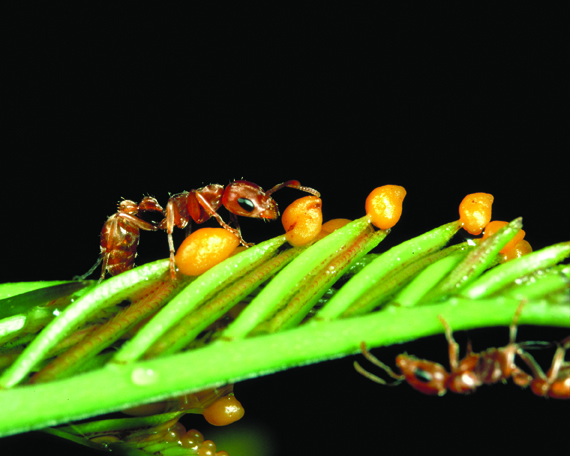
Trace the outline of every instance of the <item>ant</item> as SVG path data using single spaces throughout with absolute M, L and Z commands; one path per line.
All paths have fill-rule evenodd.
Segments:
M 123 200 L 119 205 L 118 211 L 109 218 L 103 226 L 101 234 L 101 254 L 95 265 L 85 274 L 75 278 L 82 280 L 91 274 L 102 261 L 102 271 L 98 283 L 102 282 L 107 271 L 112 275 L 116 275 L 133 268 L 141 230 L 152 231 L 158 231 L 158 227 L 137 217 L 139 212 L 158 212 L 163 214 L 163 209 L 154 197 L 145 197 L 138 205 L 130 200 Z
M 277 204 L 271 196 L 275 192 L 285 187 L 294 188 L 320 197 L 320 193 L 312 188 L 301 186 L 300 181 L 290 180 L 275 186 L 266 192 L 259 185 L 243 180 L 237 180 L 224 187 L 218 184 L 213 184 L 188 192 L 184 192 L 170 197 L 166 207 L 166 218 L 159 223 L 158 228 L 167 230 L 170 253 L 170 268 L 172 279 L 176 277 L 175 261 L 174 257 L 175 253 L 172 235 L 174 227 L 190 229 L 191 220 L 198 224 L 202 224 L 213 216 L 222 227 L 236 235 L 243 246 L 249 247 L 255 244 L 246 243 L 242 237 L 237 216 L 275 220 L 279 214 Z M 236 227 L 232 228 L 224 222 L 217 212 L 222 204 L 230 213 L 231 220 Z
M 364 342 L 360 343 L 362 352 L 369 361 L 386 371 L 390 376 L 397 380 L 392 385 L 398 384 L 405 380 L 414 388 L 425 394 L 442 396 L 449 390 L 455 393 L 463 394 L 473 392 L 483 384 L 492 384 L 512 378 L 515 383 L 520 386 L 526 386 L 536 381 L 532 376 L 521 370 L 516 366 L 514 361 L 515 355 L 527 354 L 521 349 L 522 345 L 515 343 L 517 324 L 524 303 L 518 307 L 510 327 L 510 336 L 508 345 L 500 348 L 490 348 L 481 353 L 473 353 L 469 341 L 465 358 L 458 360 L 459 348 L 453 337 L 450 326 L 442 317 L 438 316 L 445 329 L 446 338 L 448 342 L 451 373 L 447 372 L 443 366 L 435 362 L 418 359 L 410 355 L 401 354 L 396 357 L 396 364 L 402 373 L 398 375 L 375 357 L 366 348 Z M 354 365 L 358 372 L 371 380 L 381 384 L 387 384 L 384 380 L 364 370 L 356 361 Z M 564 351 L 562 351 L 555 362 L 558 367 L 549 377 L 546 381 L 554 380 L 549 384 L 557 382 L 563 372 L 559 370 Z M 570 374 L 570 369 L 563 368 L 565 375 Z M 540 377 L 539 371 L 535 371 L 535 377 Z M 551 380 L 552 375 L 557 378 Z
M 539 396 L 557 399 L 570 399 L 570 362 L 564 362 L 565 353 L 570 347 L 570 336 L 559 343 L 550 368 L 546 375 L 540 367 L 529 353 L 520 350 L 518 354 L 532 371 L 533 377 L 530 382 L 530 387 L 533 393 Z
M 258 185 L 244 180 L 237 180 L 224 187 L 218 184 L 213 184 L 197 189 L 171 196 L 167 204 L 165 218 L 158 224 L 149 223 L 137 217 L 138 212 L 165 212 L 154 197 L 145 197 L 139 205 L 129 200 L 122 201 L 117 212 L 106 221 L 101 232 L 101 255 L 98 261 L 85 275 L 77 277 L 81 280 L 90 275 L 103 260 L 102 270 L 99 283 L 104 279 L 107 270 L 112 276 L 133 268 L 141 230 L 154 231 L 162 229 L 167 231 L 170 254 L 170 268 L 172 280 L 176 279 L 175 253 L 172 235 L 174 227 L 185 228 L 189 234 L 192 219 L 195 223 L 201 224 L 214 216 L 222 227 L 236 235 L 246 248 L 253 245 L 245 242 L 241 234 L 237 216 L 275 220 L 279 214 L 277 204 L 271 196 L 275 192 L 285 187 L 291 187 L 320 197 L 320 193 L 312 188 L 301 186 L 299 181 L 291 180 L 277 185 L 266 192 Z M 224 222 L 217 212 L 222 204 L 230 213 L 231 219 L 236 228 L 232 228 Z

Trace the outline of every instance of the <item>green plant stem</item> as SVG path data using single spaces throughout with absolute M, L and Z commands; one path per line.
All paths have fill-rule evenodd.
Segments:
M 441 314 L 455 331 L 488 326 L 509 325 L 521 301 L 501 298 L 475 301 L 451 298 L 444 304 L 407 308 L 391 308 L 370 315 L 329 322 L 310 321 L 306 325 L 286 331 L 242 340 L 220 341 L 196 350 L 167 357 L 124 365 L 111 364 L 99 370 L 74 377 L 39 385 L 26 385 L 10 390 L 0 391 L 0 408 L 2 415 L 0 422 L 0 436 L 33 430 L 181 395 L 294 367 L 358 353 L 360 343 L 364 341 L 369 348 L 403 342 L 443 332 L 443 327 L 436 317 Z M 532 301 L 525 304 L 519 324 L 548 325 L 570 327 L 570 305 L 550 305 L 544 301 Z

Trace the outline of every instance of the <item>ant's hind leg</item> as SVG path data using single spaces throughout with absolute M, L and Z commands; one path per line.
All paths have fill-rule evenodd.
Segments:
M 96 263 L 90 268 L 88 272 L 82 275 L 78 275 L 74 276 L 72 280 L 80 280 L 78 281 L 84 280 L 92 274 L 98 267 L 100 265 L 104 255 L 100 255 Z M 102 276 L 103 278 L 100 278 L 99 283 L 103 280 L 104 276 L 105 272 L 105 267 L 103 270 Z

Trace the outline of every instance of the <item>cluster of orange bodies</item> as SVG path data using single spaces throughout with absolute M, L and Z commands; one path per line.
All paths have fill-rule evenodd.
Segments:
M 202 413 L 207 422 L 215 426 L 225 426 L 241 419 L 244 415 L 244 409 L 233 393 L 233 385 L 230 384 L 220 388 L 206 390 L 191 394 L 185 395 L 166 401 L 148 404 L 124 410 L 123 413 L 133 416 L 146 416 L 168 412 L 181 411 L 188 411 L 194 413 Z M 195 429 L 187 431 L 181 423 L 175 422 L 160 426 L 151 431 L 145 441 L 152 440 L 158 440 L 166 442 L 176 442 L 184 448 L 194 450 L 198 456 L 229 456 L 225 451 L 216 452 L 216 444 L 210 440 L 204 441 L 203 435 Z M 99 443 L 110 443 L 109 436 L 104 437 L 108 440 L 99 441 Z
M 230 256 L 239 245 L 239 239 L 231 232 L 223 228 L 205 228 L 196 231 L 186 238 L 178 250 L 175 257 L 176 264 L 182 274 L 194 276 L 201 274 Z M 316 196 L 308 196 L 295 200 L 284 212 L 281 218 L 287 241 L 294 246 L 301 246 L 308 245 L 350 222 L 346 219 L 335 219 L 323 224 L 322 209 L 322 200 Z M 375 189 L 366 200 L 365 208 L 372 224 L 381 229 L 388 229 L 394 226 L 400 218 L 402 211 L 402 203 L 406 193 L 403 187 L 392 185 L 387 185 Z
M 480 234 L 484 230 L 482 239 L 486 239 L 509 223 L 502 221 L 495 221 L 491 222 L 493 197 L 492 195 L 484 193 L 473 193 L 465 197 L 459 207 L 460 219 L 463 224 L 463 228 L 471 234 L 476 235 Z M 503 256 L 504 262 L 532 252 L 532 248 L 528 242 L 524 240 L 525 234 L 524 230 L 520 230 L 511 241 L 504 246 L 500 252 Z
M 204 272 L 229 257 L 239 245 L 239 240 L 233 233 L 222 228 L 204 228 L 193 233 L 183 242 L 175 257 L 177 266 L 183 274 L 195 276 Z M 322 224 L 322 200 L 315 196 L 307 196 L 292 203 L 283 213 L 282 220 L 287 241 L 294 246 L 308 245 L 350 222 L 346 219 L 335 219 Z M 378 228 L 385 230 L 392 228 L 400 219 L 402 212 L 402 204 L 407 192 L 402 186 L 386 185 L 375 189 L 366 198 L 365 209 L 371 223 Z M 465 197 L 459 206 L 460 218 L 465 230 L 474 235 L 483 234 L 483 240 L 507 224 L 507 222 L 495 221 L 491 222 L 493 196 L 485 193 L 473 193 Z M 521 230 L 501 251 L 505 261 L 521 256 L 532 251 L 529 243 L 524 240 L 525 232 Z
M 187 450 L 198 456 L 229 456 L 229 452 L 223 451 L 217 452 L 216 444 L 211 440 L 204 440 L 203 434 L 199 431 L 195 429 L 187 431 L 181 423 L 177 422 L 169 426 L 165 429 L 160 429 L 162 426 L 155 428 L 153 433 L 149 434 L 145 439 L 136 441 L 145 443 L 158 441 L 165 442 L 177 442 L 179 446 Z M 103 444 L 108 444 L 120 441 L 118 437 L 111 435 L 105 435 L 91 439 L 92 442 Z

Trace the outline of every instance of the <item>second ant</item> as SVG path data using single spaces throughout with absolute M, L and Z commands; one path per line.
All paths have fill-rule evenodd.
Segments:
M 563 340 L 559 345 L 549 373 L 545 375 L 532 356 L 522 349 L 527 345 L 537 344 L 533 342 L 525 343 L 515 343 L 518 321 L 523 305 L 522 303 L 517 310 L 510 326 L 509 344 L 500 348 L 490 348 L 481 353 L 473 353 L 470 344 L 468 344 L 466 357 L 459 361 L 459 348 L 453 337 L 449 324 L 440 316 L 439 318 L 444 327 L 448 346 L 451 372 L 447 372 L 443 366 L 436 362 L 419 359 L 407 354 L 399 354 L 396 359 L 396 364 L 401 372 L 400 376 L 369 352 L 363 342 L 361 346 L 362 353 L 371 362 L 382 369 L 397 381 L 391 384 L 396 385 L 405 381 L 416 390 L 429 395 L 444 395 L 448 390 L 455 393 L 464 394 L 473 392 L 482 384 L 492 384 L 512 378 L 515 384 L 522 387 L 530 386 L 533 392 L 540 396 L 562 399 L 570 399 L 570 364 L 564 361 L 564 353 L 570 346 L 570 337 Z M 387 383 L 377 376 L 368 372 L 355 362 L 355 369 L 361 374 L 374 382 L 386 385 Z M 519 355 L 532 371 L 532 376 L 515 365 L 515 355 Z

